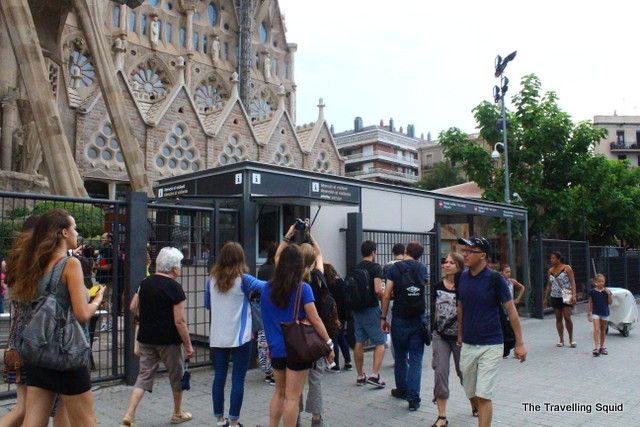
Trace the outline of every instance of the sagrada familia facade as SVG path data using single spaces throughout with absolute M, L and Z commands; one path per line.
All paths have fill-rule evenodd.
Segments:
M 247 160 L 251 160 L 343 176 L 345 167 L 323 115 L 324 104 L 320 99 L 317 122 L 296 127 L 295 44 L 287 43 L 285 22 L 276 0 L 249 0 L 249 32 L 243 24 L 242 0 L 148 0 L 131 8 L 121 2 L 102 0 L 1 0 L 0 5 L 0 102 L 2 106 L 0 125 L 0 190 L 7 190 L 85 196 L 88 188 L 104 187 L 111 198 L 117 185 L 150 193 L 155 180 Z

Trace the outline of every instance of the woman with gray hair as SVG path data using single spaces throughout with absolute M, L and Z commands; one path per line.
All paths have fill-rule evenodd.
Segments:
M 139 326 L 138 339 L 140 350 L 140 362 L 139 374 L 131 395 L 129 406 L 123 418 L 122 425 L 127 426 L 135 425 L 135 413 L 145 391 L 152 391 L 154 379 L 160 360 L 166 366 L 173 394 L 174 408 L 171 423 L 176 424 L 192 420 L 192 415 L 181 408 L 182 396 L 181 379 L 183 375 L 183 360 L 191 357 L 194 353 L 186 323 L 184 307 L 186 296 L 181 286 L 176 280 L 180 272 L 183 255 L 177 248 L 165 247 L 159 253 L 156 260 L 156 273 L 143 280 L 137 293 L 131 301 L 130 310 L 135 313 L 137 308 L 139 312 Z

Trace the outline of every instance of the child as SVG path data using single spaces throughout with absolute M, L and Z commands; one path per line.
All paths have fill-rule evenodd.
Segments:
M 604 346 L 606 331 L 609 315 L 609 306 L 612 302 L 612 295 L 609 289 L 605 288 L 605 278 L 603 274 L 597 274 L 594 278 L 595 287 L 588 292 L 589 299 L 588 310 L 588 318 L 589 322 L 593 322 L 594 330 L 594 339 L 595 347 L 592 353 L 594 357 L 608 354 L 607 350 Z
M 511 266 L 504 264 L 500 264 L 499 271 L 503 276 L 506 280 L 508 284 L 514 304 L 519 304 L 525 292 L 525 286 L 516 280 L 511 278 Z M 515 291 L 514 286 L 519 289 L 519 293 L 517 299 L 515 296 Z

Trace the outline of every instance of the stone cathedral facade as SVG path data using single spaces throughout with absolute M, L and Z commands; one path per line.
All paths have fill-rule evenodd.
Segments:
M 253 1 L 250 101 L 245 105 L 239 97 L 238 78 L 240 12 L 236 0 L 148 0 L 134 9 L 110 1 L 94 0 L 47 1 L 5 0 L 0 25 L 0 101 L 2 106 L 0 140 L 0 190 L 66 194 L 64 183 L 57 182 L 63 169 L 76 170 L 88 194 L 101 197 L 115 197 L 117 191 L 131 188 L 147 191 L 157 179 L 248 160 L 344 176 L 344 165 L 323 115 L 324 104 L 320 99 L 317 122 L 296 127 L 295 44 L 287 42 L 285 21 L 276 0 Z M 11 15 L 10 4 L 27 5 L 32 17 L 44 61 L 44 90 L 37 92 L 23 75 L 33 60 L 21 57 L 20 36 L 11 26 L 23 19 Z M 40 100 L 51 101 L 62 125 L 62 149 L 44 146 L 58 140 L 49 132 L 55 128 L 37 120 L 41 110 L 34 107 Z M 132 176 L 141 177 L 139 181 L 149 185 L 135 185 Z M 37 63 L 33 68 L 38 72 L 42 69 Z

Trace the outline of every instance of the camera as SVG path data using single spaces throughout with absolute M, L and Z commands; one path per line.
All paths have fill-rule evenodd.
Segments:
M 306 229 L 306 225 L 305 220 L 304 220 L 300 218 L 296 218 L 295 221 L 295 229 L 301 231 L 305 230 Z

